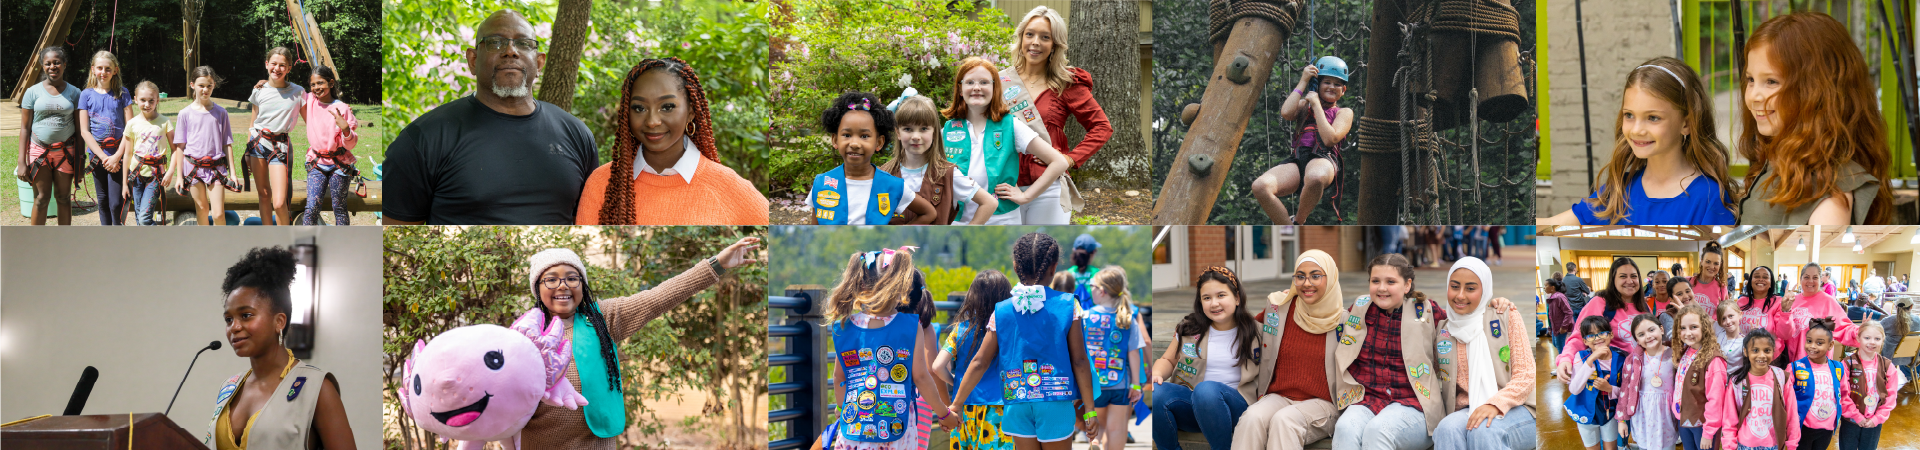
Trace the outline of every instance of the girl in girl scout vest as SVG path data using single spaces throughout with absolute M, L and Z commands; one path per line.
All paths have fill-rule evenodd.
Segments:
M 910 247 L 852 254 L 840 284 L 834 288 L 827 304 L 827 316 L 834 343 L 834 379 L 840 380 L 831 398 L 839 399 L 839 435 L 833 438 L 833 449 L 920 449 L 925 447 L 915 429 L 919 419 L 915 399 L 926 397 L 935 417 L 947 430 L 958 427 L 961 421 L 948 410 L 946 393 L 938 388 L 928 366 L 931 356 L 920 350 L 932 347 L 932 335 L 920 324 L 920 315 L 897 311 L 908 303 L 914 276 Z
M 1334 355 L 1340 375 L 1335 380 L 1335 407 L 1341 411 L 1333 437 L 1333 449 L 1338 450 L 1402 450 L 1428 447 L 1434 427 L 1451 409 L 1452 396 L 1443 386 L 1434 365 L 1436 344 L 1441 337 L 1440 325 L 1447 315 L 1434 301 L 1418 297 L 1399 304 L 1374 302 L 1364 297 L 1355 302 L 1334 328 L 1339 344 Z
M 1195 281 L 1197 292 L 1192 310 L 1175 328 L 1177 339 L 1153 365 L 1151 379 L 1156 391 L 1152 401 L 1153 435 L 1157 448 L 1178 450 L 1178 432 L 1201 432 L 1211 448 L 1229 448 L 1236 424 L 1252 400 L 1259 395 L 1258 380 L 1260 365 L 1259 330 L 1253 317 L 1246 309 L 1243 291 L 1236 276 L 1228 268 L 1208 267 Z
M 935 216 L 931 223 L 937 225 L 960 224 L 980 225 L 986 222 L 988 215 L 977 215 L 967 222 L 954 222 L 964 203 L 972 203 L 975 208 L 998 206 L 993 194 L 982 188 L 964 175 L 956 164 L 946 161 L 945 150 L 938 132 L 942 122 L 940 114 L 932 100 L 908 88 L 906 94 L 888 107 L 894 114 L 896 125 L 896 137 L 899 143 L 895 157 L 880 166 L 880 170 L 903 179 L 906 191 L 913 192 L 917 198 L 926 199 L 932 207 Z M 901 214 L 905 222 L 912 222 L 919 218 L 909 211 Z
M 1767 364 L 1777 353 L 1774 347 L 1778 345 L 1773 335 L 1764 328 L 1750 330 L 1745 336 L 1741 347 L 1746 356 L 1746 362 L 1729 371 L 1729 387 L 1722 392 L 1708 394 L 1721 396 L 1721 409 L 1708 412 L 1708 422 L 1722 424 L 1720 449 L 1761 450 L 1783 450 L 1795 448 L 1800 437 L 1799 419 L 1795 394 L 1785 371 Z
M 1724 408 L 1719 402 L 1723 397 L 1707 395 L 1725 391 L 1727 383 L 1727 363 L 1717 338 L 1711 330 L 1717 328 L 1711 319 L 1712 315 L 1703 303 L 1696 303 L 1681 308 L 1675 319 L 1675 385 L 1671 406 L 1667 408 L 1678 421 L 1678 433 L 1684 450 L 1697 450 L 1714 447 L 1714 438 L 1724 424 L 1708 421 L 1707 411 Z
M 1844 409 L 1843 414 L 1846 419 L 1840 426 L 1838 447 L 1842 450 L 1871 449 L 1878 447 L 1881 428 L 1895 405 L 1902 379 L 1892 360 L 1881 355 L 1886 335 L 1885 330 L 1879 322 L 1867 321 L 1860 326 L 1860 348 L 1845 358 L 1850 388 L 1845 394 L 1850 397 L 1853 407 Z
M 916 224 L 930 224 L 934 219 L 934 209 L 926 200 L 917 198 L 914 192 L 906 189 L 903 180 L 897 176 L 880 170 L 872 162 L 873 155 L 886 146 L 895 130 L 893 116 L 873 95 L 862 92 L 850 92 L 841 95 L 822 115 L 822 126 L 829 134 L 829 143 L 842 158 L 843 164 L 825 173 L 816 176 L 807 200 L 813 211 L 816 225 L 887 225 L 896 214 L 911 211 L 917 219 Z
M 564 374 L 589 402 L 576 410 L 541 403 L 523 429 L 521 447 L 533 449 L 614 449 L 615 437 L 626 431 L 628 423 L 617 343 L 635 334 L 648 322 L 713 285 L 731 268 L 756 262 L 748 257 L 759 248 L 759 237 L 746 237 L 651 289 L 626 297 L 599 300 L 592 295 L 584 263 L 573 250 L 557 248 L 544 250 L 529 258 L 530 291 L 547 324 L 558 317 L 571 339 L 573 357 Z
M 1823 450 L 1828 447 L 1841 421 L 1841 411 L 1854 408 L 1845 364 L 1827 357 L 1835 342 L 1833 318 L 1820 317 L 1811 320 L 1804 339 L 1805 357 L 1799 358 L 1790 365 L 1794 394 L 1797 399 L 1797 411 L 1803 419 L 1798 424 L 1801 438 L 1797 447 L 1809 450 Z
M 1333 382 L 1337 377 L 1332 349 L 1337 346 L 1337 334 L 1331 332 L 1343 315 L 1341 308 L 1343 303 L 1337 265 L 1331 257 L 1319 250 L 1309 250 L 1299 255 L 1290 290 L 1269 294 L 1269 306 L 1260 317 L 1261 354 L 1271 354 L 1271 360 L 1258 363 L 1259 374 L 1253 386 L 1262 393 L 1241 417 L 1234 430 L 1234 448 L 1262 448 L 1282 450 L 1299 450 L 1306 444 L 1332 436 L 1337 413 L 1332 402 Z M 1411 270 L 1406 258 L 1386 253 L 1369 263 L 1371 294 L 1397 302 L 1407 294 L 1409 277 L 1405 277 L 1385 261 L 1397 261 Z M 1288 375 L 1276 376 L 1283 369 Z
M 966 297 L 950 325 L 950 329 L 931 368 L 950 389 L 948 394 L 955 398 L 963 397 L 954 382 L 965 377 L 965 373 L 987 331 L 986 323 L 990 322 L 996 304 L 1011 297 L 1011 285 L 1003 274 L 997 270 L 987 269 L 976 275 L 966 292 Z M 963 423 L 961 427 L 950 429 L 949 450 L 1013 450 L 1014 442 L 1001 431 L 1005 407 L 1003 393 L 994 385 L 979 385 L 964 395 L 966 405 L 955 411 Z M 989 365 L 989 371 L 998 370 Z
M 1436 427 L 1433 433 L 1435 446 L 1442 449 L 1530 449 L 1536 446 L 1535 418 L 1533 413 L 1535 377 L 1529 324 L 1510 300 L 1493 297 L 1491 271 L 1481 258 L 1468 257 L 1456 262 L 1450 271 L 1447 291 L 1448 317 L 1438 339 L 1436 370 L 1450 412 Z
M 1015 439 L 1016 447 L 1061 450 L 1070 449 L 1075 429 L 1090 430 L 1094 392 L 1083 328 L 1075 317 L 1081 314 L 1073 295 L 1041 286 L 1056 269 L 1060 247 L 1051 236 L 1040 233 L 1030 233 L 1017 240 L 1012 249 L 1013 264 L 1021 285 L 1013 287 L 1011 298 L 996 305 L 988 330 L 959 387 L 959 392 L 971 392 L 992 369 L 991 383 L 1000 386 L 1005 406 L 1002 431 Z M 946 409 L 958 409 L 968 401 L 961 397 Z
M 1099 421 L 1094 424 L 1099 430 L 1089 440 L 1108 450 L 1120 450 L 1127 442 L 1127 423 L 1131 418 L 1132 405 L 1143 397 L 1141 382 L 1143 375 L 1139 361 L 1144 360 L 1148 340 L 1127 288 L 1126 273 L 1120 266 L 1107 266 L 1094 274 L 1085 287 L 1093 304 L 1082 320 L 1095 383 L 1100 392 L 1094 403 L 1099 412 Z
M 223 317 L 227 324 L 225 334 L 237 356 L 248 358 L 252 368 L 229 379 L 217 394 L 215 409 L 202 443 L 217 450 L 334 449 L 355 449 L 352 433 L 339 393 L 339 385 L 331 373 L 295 358 L 282 342 L 292 309 L 290 286 L 295 273 L 293 254 L 283 247 L 255 248 L 229 270 L 221 288 L 225 298 Z
M 941 112 L 949 119 L 942 131 L 947 160 L 961 167 L 964 174 L 974 180 L 976 185 L 990 188 L 1000 200 L 987 225 L 1023 225 L 1021 208 L 1044 194 L 1072 163 L 1030 127 L 1011 115 L 1003 99 L 1001 81 L 993 64 L 975 56 L 963 61 L 958 69 L 949 107 Z M 1023 189 L 1017 186 L 1021 154 L 1032 155 L 1045 162 L 1048 168 L 1029 186 Z M 963 219 L 969 219 L 979 211 L 970 204 Z

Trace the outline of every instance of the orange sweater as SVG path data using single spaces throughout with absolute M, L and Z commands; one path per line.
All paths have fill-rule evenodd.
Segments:
M 767 225 L 770 220 L 770 203 L 755 187 L 728 167 L 701 157 L 691 185 L 677 175 L 664 176 L 642 173 L 633 182 L 636 225 Z M 597 225 L 609 185 L 612 162 L 596 168 L 587 180 L 578 205 L 576 225 Z

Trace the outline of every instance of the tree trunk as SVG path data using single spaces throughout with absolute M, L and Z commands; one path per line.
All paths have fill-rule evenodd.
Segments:
M 1139 9 L 1136 1 L 1090 0 L 1073 0 L 1067 22 L 1070 30 L 1068 56 L 1072 64 L 1089 72 L 1094 77 L 1092 95 L 1106 114 L 1114 135 L 1095 155 L 1073 173 L 1076 183 L 1084 189 L 1099 188 L 1147 189 L 1147 174 L 1151 167 L 1151 157 L 1141 126 L 1141 107 L 1142 89 L 1140 78 L 1144 68 L 1139 42 Z M 1070 117 L 1067 127 L 1068 142 L 1078 143 L 1086 130 Z
M 571 102 L 577 89 L 578 72 L 584 47 L 584 41 L 589 25 L 592 0 L 560 0 L 553 28 L 553 35 L 548 49 L 546 65 L 541 76 L 541 84 L 537 98 L 566 110 L 572 110 Z

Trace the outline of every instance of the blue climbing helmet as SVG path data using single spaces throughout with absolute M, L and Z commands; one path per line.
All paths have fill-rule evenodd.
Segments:
M 1321 76 L 1330 76 L 1338 79 L 1344 82 L 1349 82 L 1348 75 L 1348 67 L 1345 61 L 1340 58 L 1333 56 L 1323 56 L 1317 60 L 1315 64 Z

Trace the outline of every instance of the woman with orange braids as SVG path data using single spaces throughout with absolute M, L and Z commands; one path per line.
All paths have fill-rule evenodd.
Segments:
M 753 185 L 719 161 L 708 102 L 696 71 L 678 58 L 646 59 L 630 70 L 623 84 L 621 103 L 625 114 L 615 114 L 613 127 L 616 137 L 613 161 L 594 170 L 586 182 L 577 208 L 576 225 L 764 225 L 769 223 L 769 202 Z
M 1874 101 L 1875 89 L 1862 57 L 1841 22 L 1821 13 L 1801 12 L 1768 19 L 1757 28 L 1745 47 L 1742 133 L 1738 141 L 1738 151 L 1752 163 L 1745 180 L 1746 195 L 1741 202 L 1740 224 L 1781 225 L 1820 224 L 1886 224 L 1890 219 L 1892 197 L 1886 183 L 1891 157 L 1884 136 L 1884 126 Z

